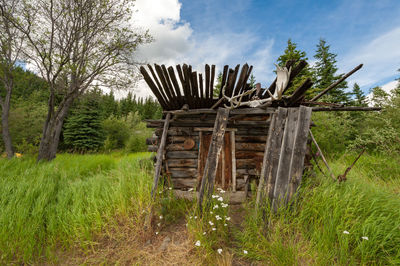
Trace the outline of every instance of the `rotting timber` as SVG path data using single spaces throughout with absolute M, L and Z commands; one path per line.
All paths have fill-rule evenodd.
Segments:
M 316 101 L 340 83 L 336 82 L 309 101 L 305 99 L 306 91 L 314 85 L 309 78 L 288 96 L 284 95 L 287 90 L 292 87 L 292 81 L 308 63 L 304 61 L 288 61 L 283 69 L 278 67 L 277 77 L 269 87 L 264 89 L 258 83 L 253 89 L 248 82 L 253 67 L 246 64 L 240 69 L 240 64 L 231 70 L 228 65 L 223 68 L 220 90 L 216 91 L 214 84 L 215 74 L 215 66 L 206 65 L 204 74 L 193 71 L 191 66 L 186 65 L 166 68 L 164 65 L 142 66 L 140 70 L 145 80 L 164 110 L 164 117 L 160 120 L 147 120 L 147 126 L 156 130 L 152 138 L 147 139 L 148 151 L 157 151 L 153 191 L 156 191 L 160 174 L 164 176 L 168 185 L 173 187 L 176 195 L 190 199 L 197 195 L 201 206 L 203 196 L 209 196 L 216 185 L 228 192 L 223 195 L 232 203 L 239 203 L 244 201 L 250 189 L 250 181 L 255 180 L 258 184 L 257 203 L 264 202 L 267 197 L 275 209 L 286 203 L 292 198 L 301 182 L 304 166 L 308 164 L 306 155 L 312 111 L 335 111 L 348 110 L 353 111 L 378 110 L 370 107 L 351 107 Z M 342 77 L 342 81 L 363 66 L 360 65 Z

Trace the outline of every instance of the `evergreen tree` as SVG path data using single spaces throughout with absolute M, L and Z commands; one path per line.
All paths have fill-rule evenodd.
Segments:
M 253 88 L 254 88 L 256 83 L 256 79 L 254 75 L 252 73 L 249 80 L 250 87 Z
M 358 84 L 356 82 L 353 87 L 352 94 L 354 98 L 352 102 L 352 105 L 359 106 L 367 106 L 366 97 L 365 95 Z
M 213 97 L 219 97 L 219 94 L 221 90 L 222 80 L 222 73 L 221 71 L 218 75 L 217 79 L 213 92 Z
M 278 57 L 277 62 L 279 66 L 283 67 L 285 66 L 287 61 L 291 60 L 295 60 L 296 64 L 292 66 L 292 69 L 297 66 L 298 62 L 301 60 L 308 60 L 307 55 L 306 57 L 306 52 L 297 49 L 297 44 L 291 41 L 293 40 L 289 39 L 288 38 L 287 46 L 282 55 Z M 289 95 L 307 79 L 307 78 L 312 77 L 312 74 L 310 69 L 307 65 L 294 79 L 290 88 L 287 90 L 286 95 Z
M 105 136 L 102 125 L 103 116 L 101 112 L 99 92 L 93 91 L 85 95 L 86 96 L 82 100 L 78 102 L 77 106 L 73 108 L 64 125 L 63 137 L 64 143 L 68 148 L 76 152 L 96 151 L 102 147 L 104 142 Z
M 389 103 L 390 95 L 381 88 L 381 87 L 378 86 L 371 89 L 372 96 L 371 103 L 376 107 L 383 107 L 387 105 Z
M 336 54 L 334 54 L 329 51 L 330 47 L 323 38 L 318 42 L 316 53 L 313 57 L 317 60 L 313 68 L 314 78 L 315 82 L 314 85 L 313 90 L 310 90 L 310 96 L 314 96 L 321 92 L 334 82 L 341 78 L 341 76 L 335 75 L 338 69 L 336 65 Z M 347 88 L 347 83 L 348 82 L 344 81 L 338 85 L 338 86 L 331 90 L 324 96 L 325 100 L 336 103 L 348 103 L 350 99 L 349 98 L 349 94 L 344 91 L 345 88 Z

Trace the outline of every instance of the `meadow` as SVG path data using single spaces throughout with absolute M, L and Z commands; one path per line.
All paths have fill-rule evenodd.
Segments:
M 37 264 L 44 263 L 64 263 L 60 259 L 78 253 L 80 258 L 73 262 L 88 263 L 83 257 L 91 257 L 89 264 L 122 262 L 124 258 L 118 257 L 96 259 L 99 253 L 99 239 L 108 238 L 107 242 L 129 243 L 138 249 L 132 252 L 140 253 L 138 246 L 149 241 L 155 246 L 162 245 L 162 240 L 171 235 L 174 230 L 185 240 L 181 246 L 175 244 L 167 249 L 169 256 L 180 256 L 188 263 L 230 265 L 234 260 L 244 264 L 302 265 L 306 264 L 319 265 L 335 264 L 340 265 L 359 264 L 398 265 L 400 261 L 400 199 L 398 194 L 400 190 L 400 157 L 365 154 L 351 171 L 346 182 L 340 183 L 334 182 L 315 169 L 316 174 L 306 176 L 295 203 L 289 207 L 267 217 L 268 225 L 264 223 L 259 212 L 255 213 L 254 200 L 250 199 L 243 208 L 222 204 L 216 197 L 201 220 L 194 202 L 174 199 L 168 187 L 161 188 L 155 201 L 151 201 L 152 165 L 149 152 L 125 155 L 116 153 L 109 155 L 81 155 L 61 154 L 52 162 L 38 163 L 32 158 L 0 159 L 0 262 Z M 155 255 L 150 252 L 130 257 L 129 264 L 156 264 L 166 256 L 159 252 Z M 336 174 L 343 173 L 357 154 L 347 154 L 328 161 Z M 152 227 L 145 232 L 144 227 L 146 215 L 151 207 L 154 211 Z M 121 228 L 125 228 L 127 223 L 131 229 L 128 234 L 120 234 Z

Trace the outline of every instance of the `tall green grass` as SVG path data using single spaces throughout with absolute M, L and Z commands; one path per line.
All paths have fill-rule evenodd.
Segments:
M 244 224 L 244 229 L 237 233 L 238 245 L 241 249 L 247 248 L 249 252 L 248 257 L 277 265 L 300 264 L 310 264 L 325 265 L 329 264 L 346 265 L 359 264 L 400 265 L 400 199 L 398 194 L 400 165 L 396 162 L 400 159 L 379 155 L 364 155 L 348 176 L 348 181 L 339 184 L 319 174 L 315 177 L 309 177 L 304 180 L 297 201 L 289 208 L 281 210 L 276 214 L 270 217 L 268 231 L 263 231 L 265 224 L 249 205 L 249 213 Z M 329 162 L 336 176 L 343 172 L 352 162 L 357 155 L 348 155 Z M 368 240 L 361 238 L 368 236 Z M 349 234 L 342 233 L 347 230 Z
M 54 161 L 38 163 L 32 158 L 5 160 L 0 160 L 0 261 L 7 262 L 22 262 L 29 263 L 39 260 L 44 257 L 51 257 L 55 249 L 66 248 L 77 245 L 84 247 L 90 246 L 93 234 L 99 231 L 117 215 L 129 215 L 134 221 L 142 221 L 141 214 L 148 206 L 150 199 L 151 178 L 149 175 L 151 171 L 151 163 L 147 162 L 149 157 L 149 153 L 139 153 L 133 155 L 118 157 L 107 155 L 58 155 Z

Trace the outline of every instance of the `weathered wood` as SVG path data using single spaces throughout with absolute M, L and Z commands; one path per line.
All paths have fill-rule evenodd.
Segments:
M 287 108 L 279 108 L 274 122 L 274 126 L 270 132 L 272 132 L 268 135 L 272 137 L 267 140 L 266 148 L 267 150 L 263 153 L 267 153 L 268 156 L 265 159 L 263 156 L 263 165 L 261 174 L 264 178 L 266 182 L 266 193 L 271 203 L 273 198 L 276 178 L 281 150 L 282 139 L 283 135 L 283 129 L 286 122 L 287 112 Z
M 150 88 L 151 90 L 157 98 L 160 104 L 164 110 L 169 108 L 168 107 L 168 106 L 161 94 L 159 90 L 149 75 L 146 70 L 142 65 L 140 68 L 140 72 L 141 72 L 146 82 Z
M 225 132 L 226 125 L 228 120 L 229 113 L 229 109 L 219 108 L 217 113 L 217 117 L 215 123 L 212 138 L 205 166 L 202 180 L 200 189 L 198 205 L 200 210 L 201 210 L 204 193 L 206 192 L 209 198 L 213 190 L 214 183 L 217 167 L 219 157 L 222 147 L 223 139 Z
M 204 128 L 199 127 L 195 127 L 194 129 L 193 127 L 193 131 L 204 132 L 208 132 L 206 131 L 210 132 L 213 131 L 213 128 L 209 127 L 202 127 Z M 228 132 L 237 131 L 237 129 L 235 128 L 226 128 L 225 131 L 230 131 Z
M 168 99 L 170 105 L 173 109 L 177 109 L 179 108 L 177 104 L 176 103 L 175 98 L 170 89 L 163 74 L 162 68 L 159 65 L 155 64 L 154 66 L 157 73 L 158 77 L 161 82 L 162 86 L 162 89 L 165 93 Z
M 215 65 L 212 65 L 211 68 L 211 72 L 210 85 L 209 89 L 210 89 L 209 97 L 210 97 L 209 103 L 210 105 L 214 102 L 210 101 L 213 99 L 214 81 L 215 77 Z
M 239 151 L 256 151 L 256 152 L 260 151 L 264 151 L 265 147 L 265 143 L 253 143 L 241 142 L 237 142 L 236 145 L 236 150 Z
M 197 73 L 196 71 L 191 73 L 191 83 L 192 91 L 195 101 L 195 108 L 200 108 L 201 106 L 200 101 L 201 101 L 199 96 L 198 85 L 197 77 Z
M 255 136 L 237 135 L 236 136 L 236 143 L 240 142 L 253 143 L 261 143 L 265 144 L 268 137 L 267 135 Z
M 151 196 L 153 197 L 156 190 L 158 186 L 158 183 L 162 165 L 162 163 L 164 155 L 164 150 L 166 143 L 168 129 L 169 125 L 169 121 L 171 116 L 170 114 L 167 114 L 164 125 L 162 137 L 161 139 L 159 148 L 157 152 L 157 162 L 156 160 L 154 179 L 153 186 L 151 192 Z
M 249 68 L 248 64 L 246 63 L 247 64 L 243 65 L 237 82 L 236 86 L 234 90 L 234 95 L 238 95 L 240 91 L 243 86 L 243 85 L 246 81 L 245 79 L 247 72 Z
M 285 203 L 287 195 L 287 191 L 289 179 L 290 167 L 290 162 L 293 151 L 293 147 L 296 128 L 297 123 L 298 119 L 298 108 L 289 108 L 288 115 L 286 123 L 283 137 L 282 142 L 282 146 L 279 161 L 274 191 L 274 197 L 272 203 L 274 211 L 275 211 Z
M 193 168 L 181 167 L 177 168 L 173 167 L 175 168 L 169 168 L 169 172 L 172 176 L 172 178 L 196 178 L 197 176 L 197 168 Z
M 201 72 L 199 75 L 199 85 L 200 95 L 201 103 L 200 107 L 202 108 L 206 106 L 205 96 L 203 90 L 203 78 Z
M 171 179 L 173 186 L 173 188 L 176 189 L 188 189 L 193 188 L 195 189 L 197 185 L 197 179 L 195 178 L 173 178 Z
M 321 92 L 316 96 L 311 99 L 311 101 L 316 101 L 331 90 L 337 86 L 347 78 L 357 71 L 362 68 L 363 64 L 360 64 L 360 65 L 356 67 L 352 70 L 343 76 L 338 80 L 329 86 L 324 90 Z
M 322 159 L 328 170 L 332 179 L 336 180 L 335 176 L 334 175 L 325 158 L 323 154 L 321 149 L 320 148 L 313 135 L 311 130 L 309 128 L 309 133 L 313 142 L 317 148 L 320 154 Z
M 289 105 L 291 105 L 297 102 L 303 98 L 306 92 L 313 84 L 313 83 L 310 78 L 307 78 L 294 92 L 289 98 Z
M 209 99 L 210 97 L 210 67 L 207 63 L 205 66 L 205 82 L 206 98 Z
M 220 86 L 221 89 L 219 93 L 219 98 L 222 98 L 222 89 L 225 85 L 227 80 L 226 80 L 227 78 L 229 67 L 228 65 L 225 65 L 223 69 L 221 84 L 221 88 Z
M 191 70 L 185 63 L 182 68 L 185 82 L 185 87 L 184 85 L 185 90 L 184 91 L 185 95 L 186 103 L 188 103 L 190 109 L 192 109 L 196 108 L 194 99 L 193 98 L 193 94 L 191 84 Z
M 198 164 L 197 165 L 198 160 L 196 159 L 170 159 L 166 161 L 169 168 L 175 168 L 173 167 L 183 168 L 187 167 L 188 168 L 197 168 Z
M 347 106 L 345 107 L 312 107 L 312 111 L 314 112 L 323 111 L 380 111 L 383 109 L 379 107 L 367 107 L 351 106 Z
M 306 154 L 308 134 L 310 126 L 311 118 L 311 108 L 303 106 L 299 107 L 299 116 L 296 130 L 295 135 L 294 145 L 291 157 L 289 179 L 289 184 L 287 201 L 291 200 L 300 184 L 302 178 L 304 166 L 304 159 Z
M 288 84 L 284 90 L 282 94 L 284 94 L 291 86 L 295 77 L 307 66 L 307 62 L 305 60 L 301 60 L 292 70 L 290 75 Z M 295 63 L 293 62 L 291 65 L 292 65 Z M 289 67 L 288 68 L 289 70 Z
M 166 153 L 166 158 L 169 159 L 197 159 L 198 153 L 197 151 L 169 151 L 167 152 Z
M 236 189 L 236 155 L 235 157 L 236 149 L 236 143 L 235 139 L 236 139 L 234 130 L 230 133 L 231 141 L 231 153 L 232 171 L 232 189 L 235 193 Z
M 243 108 L 231 110 L 230 114 L 235 115 L 244 114 L 249 115 L 268 114 L 272 114 L 278 109 L 276 108 L 270 107 L 265 109 L 261 108 Z M 205 108 L 204 109 L 200 109 L 182 110 L 165 111 L 164 113 L 170 113 L 174 115 L 183 115 L 204 114 L 216 114 L 217 110 Z
M 182 106 L 184 104 L 183 99 L 178 82 L 173 68 L 171 65 L 168 69 L 168 72 L 170 77 L 178 99 L 180 105 Z
M 244 151 L 238 151 L 236 150 L 235 156 L 236 154 L 236 159 L 247 159 L 252 158 L 256 160 L 260 160 L 262 161 L 263 156 L 263 152 Z
M 231 134 L 234 132 L 226 132 L 224 138 L 224 142 L 222 155 L 222 174 L 223 172 L 222 181 L 222 186 L 224 190 L 227 190 L 231 185 L 233 181 L 232 180 L 232 153 L 231 149 L 232 147 L 231 138 Z
M 257 160 L 256 160 L 253 158 L 250 158 L 246 159 L 236 159 L 236 168 L 251 168 L 256 169 L 261 172 L 262 166 L 262 159 L 260 158 Z
M 176 127 L 172 128 L 172 126 L 168 131 L 168 135 L 171 136 L 197 136 L 198 134 L 198 132 L 193 131 L 193 129 L 189 127 L 185 128 L 181 127 L 180 128 Z M 162 133 L 162 129 L 156 129 L 154 133 L 158 136 L 160 136 Z

